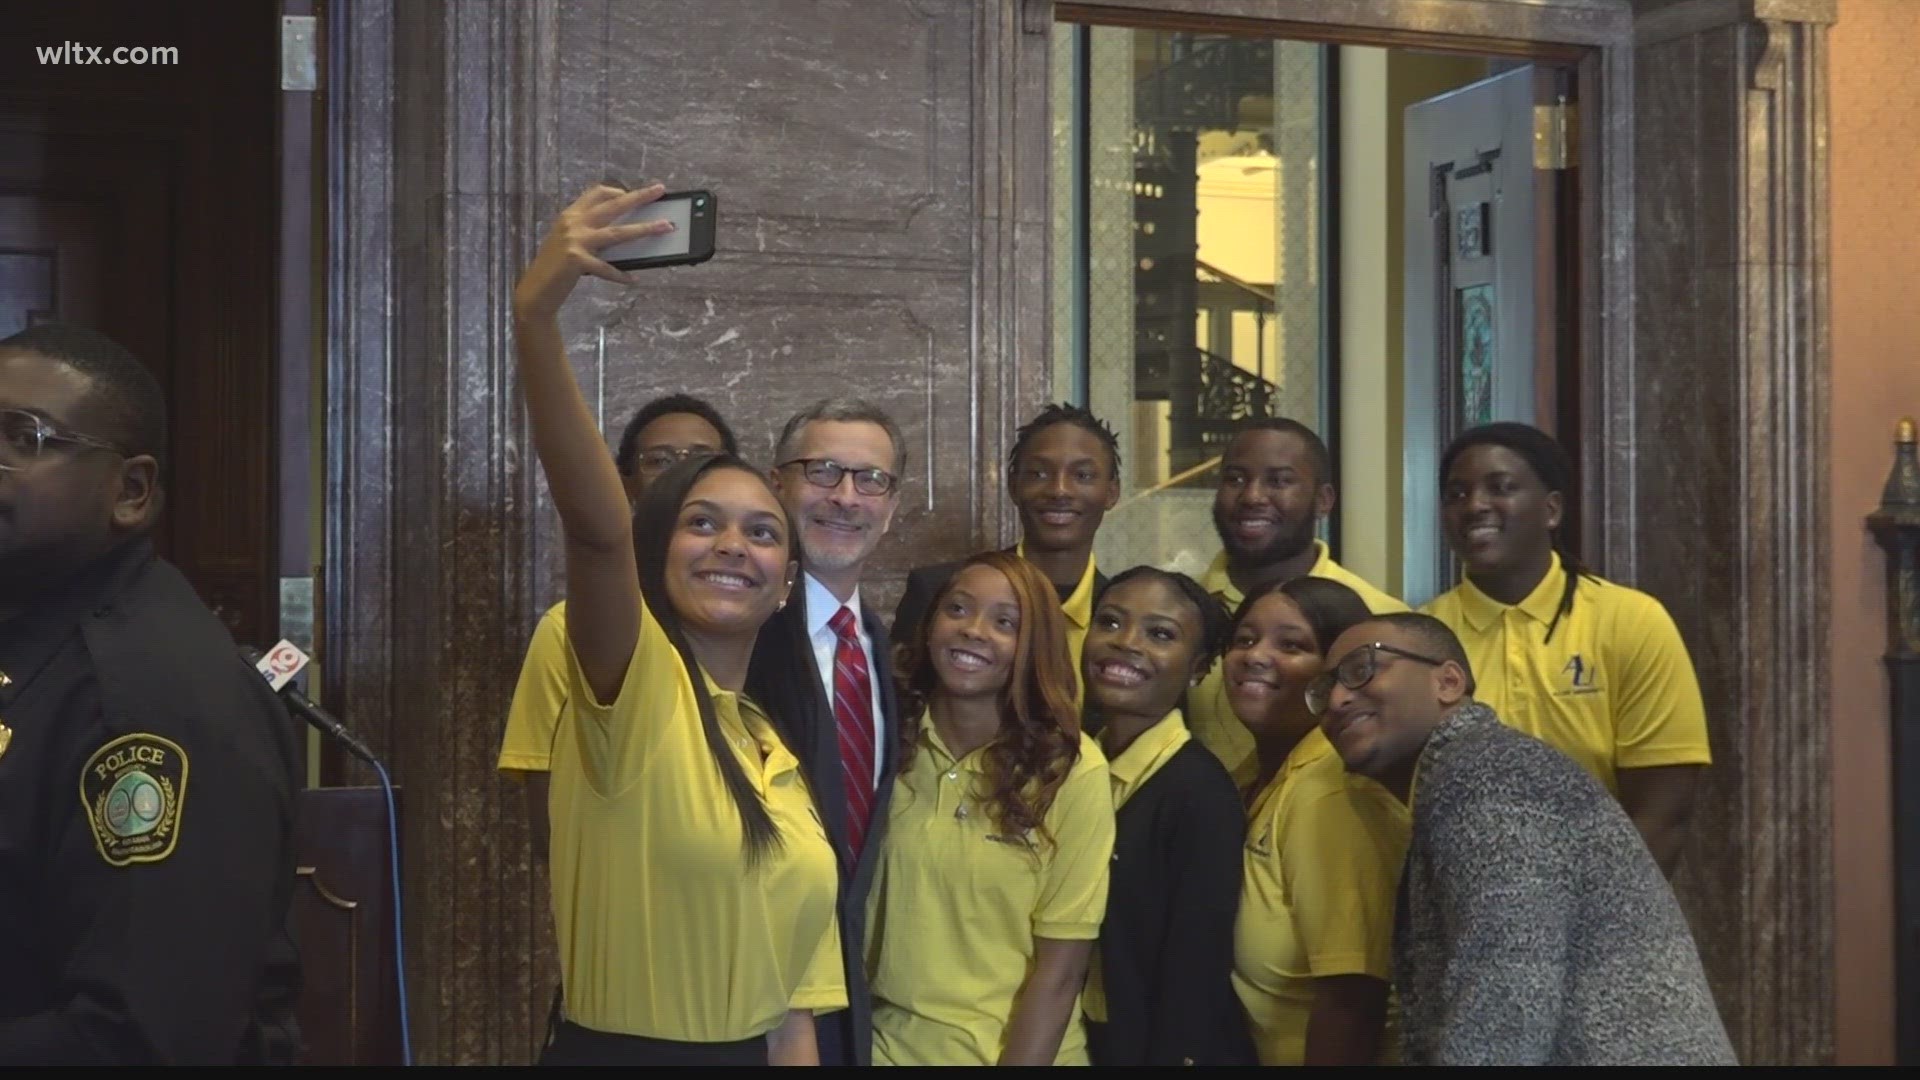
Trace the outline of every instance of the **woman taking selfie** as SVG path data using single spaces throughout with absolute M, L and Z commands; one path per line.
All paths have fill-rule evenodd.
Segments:
M 1223 665 L 1226 691 L 1234 712 L 1255 738 L 1260 769 L 1245 845 L 1244 886 L 1237 918 L 1234 984 L 1247 1010 L 1262 1065 L 1389 1064 L 1395 1057 L 1388 1027 L 1394 909 L 1399 872 L 1409 838 L 1410 820 L 1406 806 L 1375 781 L 1348 772 L 1318 726 L 1305 689 L 1325 667 L 1325 651 L 1345 630 L 1371 618 L 1368 607 L 1352 589 L 1331 580 L 1305 576 L 1249 596 L 1237 613 Z
M 815 1064 L 812 1012 L 846 1005 L 834 910 L 837 867 L 799 768 L 759 704 L 740 694 L 759 628 L 782 603 L 796 573 L 788 522 L 761 474 L 735 457 L 716 455 L 682 461 L 655 480 L 632 513 L 613 461 L 565 356 L 557 314 L 582 274 L 631 283 L 594 253 L 610 244 L 666 230 L 658 223 L 616 227 L 613 221 L 662 194 L 658 185 L 635 192 L 593 187 L 563 212 L 514 290 L 514 343 L 535 446 L 564 528 L 571 684 L 555 747 L 552 784 L 552 882 L 566 1015 L 542 1061 L 547 1064 Z
M 918 627 L 902 627 L 903 759 L 870 906 L 867 948 L 873 983 L 874 1064 L 1005 1065 L 1087 1064 L 1089 1058 L 1077 1003 L 1104 911 L 1115 825 L 1104 758 L 1080 731 L 1063 617 L 1054 587 L 1034 566 L 1011 554 L 990 552 L 969 559 L 937 594 Z
M 1256 1061 L 1243 1009 L 1232 987 L 1234 917 L 1240 900 L 1245 819 L 1236 785 L 1218 758 L 1190 736 L 1181 710 L 1186 692 L 1205 675 L 1227 641 L 1228 615 L 1217 601 L 1188 576 L 1141 565 L 1118 575 L 1096 598 L 1082 657 L 1090 715 L 1100 719 L 1100 745 L 1107 758 L 1117 821 L 1107 912 L 1083 997 L 1094 1065 L 1250 1065 Z

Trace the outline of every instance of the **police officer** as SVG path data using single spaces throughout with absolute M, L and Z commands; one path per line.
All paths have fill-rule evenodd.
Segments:
M 166 411 L 158 383 L 133 356 L 99 333 L 49 324 L 0 340 L 0 1064 L 254 1064 L 290 1062 L 297 1045 L 292 1016 L 299 975 L 286 922 L 294 875 L 291 834 L 296 761 L 292 722 L 265 682 L 240 659 L 231 637 L 176 569 L 156 555 L 148 534 L 159 512 Z

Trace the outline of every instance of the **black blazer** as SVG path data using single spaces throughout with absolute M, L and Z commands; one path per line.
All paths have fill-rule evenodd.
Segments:
M 935 597 L 963 564 L 964 559 L 917 568 L 910 571 L 902 597 L 897 606 L 892 626 L 895 637 L 904 638 L 913 633 Z M 1096 568 L 1095 575 L 1095 594 L 1105 587 L 1108 578 Z M 1002 549 L 1005 554 L 1016 555 L 1016 548 Z
M 819 1018 L 819 1024 L 841 1024 L 841 1034 L 857 1065 L 871 1064 L 871 1003 L 865 975 L 864 948 L 867 902 L 884 836 L 898 755 L 900 717 L 891 674 L 890 645 L 886 628 L 870 607 L 863 606 L 863 625 L 872 641 L 873 671 L 880 699 L 881 780 L 876 791 L 859 864 L 849 867 L 845 792 L 836 725 L 830 695 L 821 680 L 807 629 L 805 578 L 796 581 L 785 608 L 775 614 L 762 629 L 749 670 L 747 688 L 756 701 L 779 701 L 775 723 L 800 762 L 842 871 L 837 904 L 850 1008 Z
M 1246 817 L 1234 783 L 1217 757 L 1193 739 L 1176 751 L 1118 811 L 1107 909 L 1099 939 L 1108 1022 L 1088 1025 L 1094 1065 L 1253 1065 L 1257 1058 L 1245 1012 L 1232 985 L 1235 921 L 1242 888 Z

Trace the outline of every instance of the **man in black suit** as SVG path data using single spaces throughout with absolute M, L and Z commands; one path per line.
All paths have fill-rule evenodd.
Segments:
M 1118 502 L 1120 459 L 1117 437 L 1107 425 L 1085 409 L 1065 404 L 1051 404 L 1018 431 L 1008 462 L 1008 493 L 1019 515 L 1022 537 L 1012 551 L 1038 567 L 1056 587 L 1068 622 L 1068 641 L 1077 678 L 1082 647 L 1091 618 L 1093 598 L 1106 581 L 1095 565 L 1092 546 L 1104 516 Z M 894 617 L 893 634 L 903 640 L 915 634 L 933 599 L 960 565 L 958 561 L 913 569 Z
M 867 898 L 879 859 L 900 734 L 886 629 L 880 617 L 863 606 L 859 588 L 863 567 L 889 528 L 898 505 L 906 445 L 896 424 L 881 409 L 862 401 L 827 398 L 792 416 L 780 434 L 771 475 L 797 539 L 804 571 L 785 607 L 766 624 L 749 673 L 749 690 L 787 701 L 785 737 L 800 759 L 841 866 L 840 925 L 850 1008 L 815 1018 L 821 1065 L 869 1065 L 871 1052 L 870 1003 L 863 962 Z

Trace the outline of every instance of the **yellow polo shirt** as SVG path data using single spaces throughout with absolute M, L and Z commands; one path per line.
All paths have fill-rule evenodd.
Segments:
M 1257 781 L 1258 767 L 1253 736 L 1235 715 L 1225 692 L 1223 663 L 1218 661 L 1189 698 L 1190 724 L 1194 737 L 1221 759 L 1241 791 L 1245 792 Z M 1409 610 L 1406 604 L 1376 588 L 1331 559 L 1326 543 L 1315 539 L 1317 558 L 1307 575 L 1337 581 L 1353 589 L 1375 615 Z M 1226 556 L 1223 551 L 1210 566 L 1201 584 L 1227 606 L 1230 614 L 1238 609 L 1245 596 L 1228 578 Z M 1321 642 L 1323 649 L 1333 643 Z
M 1616 770 L 1712 763 L 1703 701 L 1692 662 L 1673 620 L 1658 599 L 1622 585 L 1584 577 L 1578 581 L 1572 611 L 1562 617 L 1550 643 L 1544 640 L 1566 584 L 1557 554 L 1547 574 L 1526 599 L 1510 607 L 1492 599 L 1467 580 L 1422 609 L 1451 627 L 1466 649 L 1477 685 L 1475 698 L 1493 708 L 1503 722 L 1559 748 L 1617 794 Z
M 511 703 L 497 768 L 502 771 L 549 772 L 556 727 L 568 697 L 570 646 L 565 623 L 564 600 L 548 610 L 539 621 L 527 651 Z
M 1109 771 L 1115 816 L 1131 795 L 1139 790 L 1177 751 L 1192 739 L 1180 709 L 1176 709 L 1137 737 L 1126 749 L 1109 761 Z M 1087 1019 L 1097 1023 L 1107 1022 L 1107 1016 L 1099 948 L 1092 955 L 1082 999 L 1082 1009 Z
M 649 610 L 643 608 L 638 641 L 618 698 L 606 705 L 595 700 L 569 648 L 569 699 L 552 760 L 552 892 L 567 1017 L 592 1030 L 690 1042 L 734 1041 L 764 1034 L 778 1026 L 791 1008 L 830 1011 L 848 1004 L 835 910 L 839 868 L 797 762 L 754 703 L 706 682 L 722 732 L 778 829 L 782 844 L 749 866 L 739 818 L 705 741 L 688 669 Z
M 1094 559 L 1089 557 L 1085 570 L 1074 590 L 1060 605 L 1066 622 L 1066 637 L 1076 689 L 1076 704 L 1084 709 L 1085 691 L 1085 679 L 1081 667 L 1084 644 L 1090 625 L 1093 608 L 1097 567 Z M 1024 558 L 1024 541 L 1016 544 L 1016 554 Z
M 1037 836 L 998 837 L 984 799 L 984 747 L 957 761 L 944 747 L 929 715 L 919 721 L 918 745 L 910 765 L 896 781 L 885 843 L 871 895 L 866 946 L 873 998 L 873 1060 L 876 1065 L 993 1065 L 999 1061 L 1015 1001 L 1033 962 L 1036 938 L 1094 941 L 1104 916 L 1115 823 L 1107 764 L 1095 743 L 1082 733 L 1079 756 L 1043 818 L 1051 843 Z M 1085 1035 L 1076 1002 L 1054 1063 L 1089 1064 Z
M 1247 1011 L 1262 1065 L 1303 1065 L 1308 1024 L 1315 1000 L 1314 979 L 1359 973 L 1390 982 L 1397 881 L 1411 834 L 1410 809 L 1376 782 L 1348 772 L 1328 740 L 1317 728 L 1302 739 L 1258 799 L 1250 816 L 1242 897 L 1236 921 L 1234 987 Z M 1397 1039 L 1391 1007 L 1380 1063 L 1392 1063 Z

